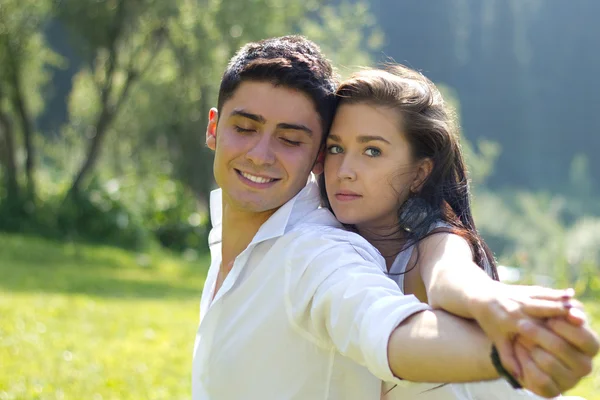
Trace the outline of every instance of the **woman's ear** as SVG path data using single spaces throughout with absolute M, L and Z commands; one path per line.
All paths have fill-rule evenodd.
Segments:
M 417 167 L 416 176 L 410 188 L 412 193 L 416 193 L 420 191 L 424 183 L 431 173 L 434 166 L 434 161 L 430 158 L 425 158 L 420 160 Z
M 217 125 L 218 117 L 218 110 L 214 107 L 209 110 L 209 119 L 206 132 L 206 146 L 214 151 L 216 148 Z

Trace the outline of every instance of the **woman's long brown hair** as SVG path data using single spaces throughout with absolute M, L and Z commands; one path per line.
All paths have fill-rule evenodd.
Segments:
M 413 158 L 417 160 L 428 158 L 433 161 L 432 171 L 416 193 L 398 209 L 399 223 L 398 229 L 402 229 L 405 240 L 402 248 L 415 244 L 439 230 L 431 231 L 435 223 L 440 220 L 451 227 L 445 230 L 461 236 L 468 241 L 472 249 L 474 262 L 487 272 L 493 279 L 498 280 L 496 263 L 492 253 L 479 234 L 472 217 L 469 180 L 461 148 L 455 119 L 443 99 L 437 87 L 428 79 L 420 73 L 402 65 L 393 65 L 384 70 L 377 69 L 358 72 L 340 85 L 337 91 L 339 104 L 365 104 L 392 109 L 398 113 L 399 131 L 403 133 L 411 146 Z M 325 183 L 325 176 L 321 173 L 319 184 L 324 205 L 332 210 L 327 198 Z

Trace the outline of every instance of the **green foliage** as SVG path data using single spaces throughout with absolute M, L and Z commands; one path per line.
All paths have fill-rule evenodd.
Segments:
M 588 400 L 600 400 L 600 357 L 596 357 L 593 364 L 593 370 L 591 374 L 585 378 L 573 389 L 565 394 L 572 396 L 580 396 Z M 600 332 L 600 302 L 592 300 L 585 303 L 586 311 L 590 318 L 591 325 L 595 332 Z
M 568 229 L 565 240 L 566 244 L 566 256 L 567 264 L 563 273 L 567 277 L 567 281 L 573 285 L 579 292 L 591 296 L 600 296 L 600 218 L 585 217 L 580 219 Z
M 69 197 L 64 202 L 62 196 L 49 197 L 33 211 L 21 203 L 16 204 L 6 201 L 0 203 L 0 230 L 33 234 L 72 241 L 83 242 L 87 241 L 117 245 L 126 248 L 143 248 L 149 246 L 152 241 L 148 231 L 141 221 L 121 203 L 110 198 L 106 192 L 92 183 L 91 190 L 76 197 Z
M 579 295 L 592 297 L 600 295 L 600 256 L 598 252 L 600 236 L 600 218 L 588 216 L 581 212 L 573 222 L 567 206 L 574 199 L 543 193 L 522 192 L 511 190 L 500 192 L 491 192 L 485 189 L 477 191 L 474 203 L 475 219 L 486 240 L 499 259 L 500 263 L 521 268 L 527 282 L 558 287 L 574 287 Z
M 146 165 L 154 159 L 133 159 L 118 166 L 121 172 L 115 179 L 114 166 L 109 163 L 102 169 L 99 177 L 93 180 L 85 191 L 65 199 L 68 183 L 61 171 L 67 170 L 73 159 L 65 156 L 65 149 L 70 147 L 65 140 L 59 146 L 51 140 L 46 143 L 46 167 L 41 171 L 39 193 L 44 200 L 34 208 L 23 202 L 0 201 L 0 230 L 33 234 L 70 241 L 86 241 L 116 245 L 126 248 L 140 249 L 159 243 L 166 247 L 181 251 L 188 250 L 201 253 L 207 251 L 208 220 L 205 209 L 198 204 L 193 195 L 183 184 L 170 178 L 168 164 L 162 169 L 156 166 L 153 172 L 148 172 L 152 165 Z M 146 173 L 135 171 L 132 165 L 136 165 Z
M 42 27 L 50 21 L 61 26 L 71 49 L 79 59 L 67 59 L 80 66 L 72 77 L 72 88 L 68 97 L 68 119 L 59 132 L 44 132 L 33 139 L 41 162 L 34 175 L 39 192 L 35 201 L 28 205 L 15 198 L 8 204 L 6 191 L 0 189 L 0 214 L 9 217 L 0 223 L 0 229 L 41 234 L 73 240 L 88 240 L 136 248 L 156 240 L 172 249 L 202 251 L 206 249 L 208 192 L 212 189 L 212 154 L 204 147 L 203 138 L 207 112 L 215 103 L 221 73 L 233 52 L 246 42 L 283 34 L 308 33 L 340 63 L 367 63 L 370 57 L 362 48 L 374 48 L 381 40 L 365 2 L 344 1 L 337 5 L 319 0 L 300 1 L 262 0 L 249 2 L 177 0 L 173 2 L 150 0 L 131 2 L 123 0 L 45 0 L 41 2 L 7 0 L 2 3 L 3 16 L 11 15 L 4 30 L 33 48 L 22 50 L 24 71 L 31 75 L 25 100 L 36 105 L 34 115 L 44 109 L 43 85 L 51 82 L 51 72 L 64 65 L 46 44 Z M 346 39 L 341 40 L 346 22 L 356 27 Z M 23 157 L 17 158 L 19 168 L 24 162 Z M 17 143 L 16 154 L 23 154 Z M 370 32 L 363 38 L 363 29 Z
M 301 32 L 321 45 L 323 52 L 329 57 L 340 74 L 345 78 L 360 67 L 369 67 L 372 62 L 371 54 L 381 48 L 383 41 L 383 33 L 378 27 L 377 23 L 370 11 L 368 2 L 363 0 L 353 1 L 344 0 L 332 5 L 324 5 L 314 12 L 313 17 L 302 20 L 299 24 Z M 357 49 L 364 49 L 364 51 L 357 51 Z M 350 26 L 358 29 L 349 29 Z
M 57 207 L 57 226 L 60 236 L 70 240 L 85 241 L 118 245 L 127 248 L 142 248 L 148 245 L 149 236 L 141 221 L 137 219 L 135 214 L 127 209 L 122 202 L 115 199 L 94 181 L 86 192 L 67 197 L 65 201 Z
M 0 193 L 3 200 L 0 203 L 0 230 L 8 232 L 18 232 L 22 226 L 24 222 L 29 220 L 30 216 L 24 203 L 19 199 L 10 199 L 6 197 L 5 193 Z
M 47 67 L 60 67 L 64 65 L 64 60 L 48 47 L 42 31 L 43 25 L 51 13 L 50 0 L 3 0 L 0 4 L 0 66 L 0 81 L 4 87 L 7 96 L 14 96 L 15 86 L 14 73 L 22 77 L 21 81 L 25 99 L 34 117 L 44 110 L 44 90 L 52 77 L 48 72 Z

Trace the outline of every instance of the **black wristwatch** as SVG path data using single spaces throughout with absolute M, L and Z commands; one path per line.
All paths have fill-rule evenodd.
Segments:
M 522 387 L 518 381 L 511 375 L 509 371 L 505 369 L 501 362 L 496 346 L 492 344 L 492 348 L 490 356 L 492 363 L 499 375 L 508 381 L 511 386 L 515 389 L 521 389 Z

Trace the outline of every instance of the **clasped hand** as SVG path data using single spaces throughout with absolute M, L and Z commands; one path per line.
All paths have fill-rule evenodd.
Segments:
M 597 355 L 600 347 L 598 336 L 589 325 L 581 303 L 573 298 L 573 290 L 558 290 L 532 286 L 508 285 L 497 283 L 493 289 L 473 302 L 473 316 L 497 348 L 503 365 L 519 382 L 523 387 L 543 397 L 554 397 L 573 387 L 585 376 L 592 372 L 592 358 Z

